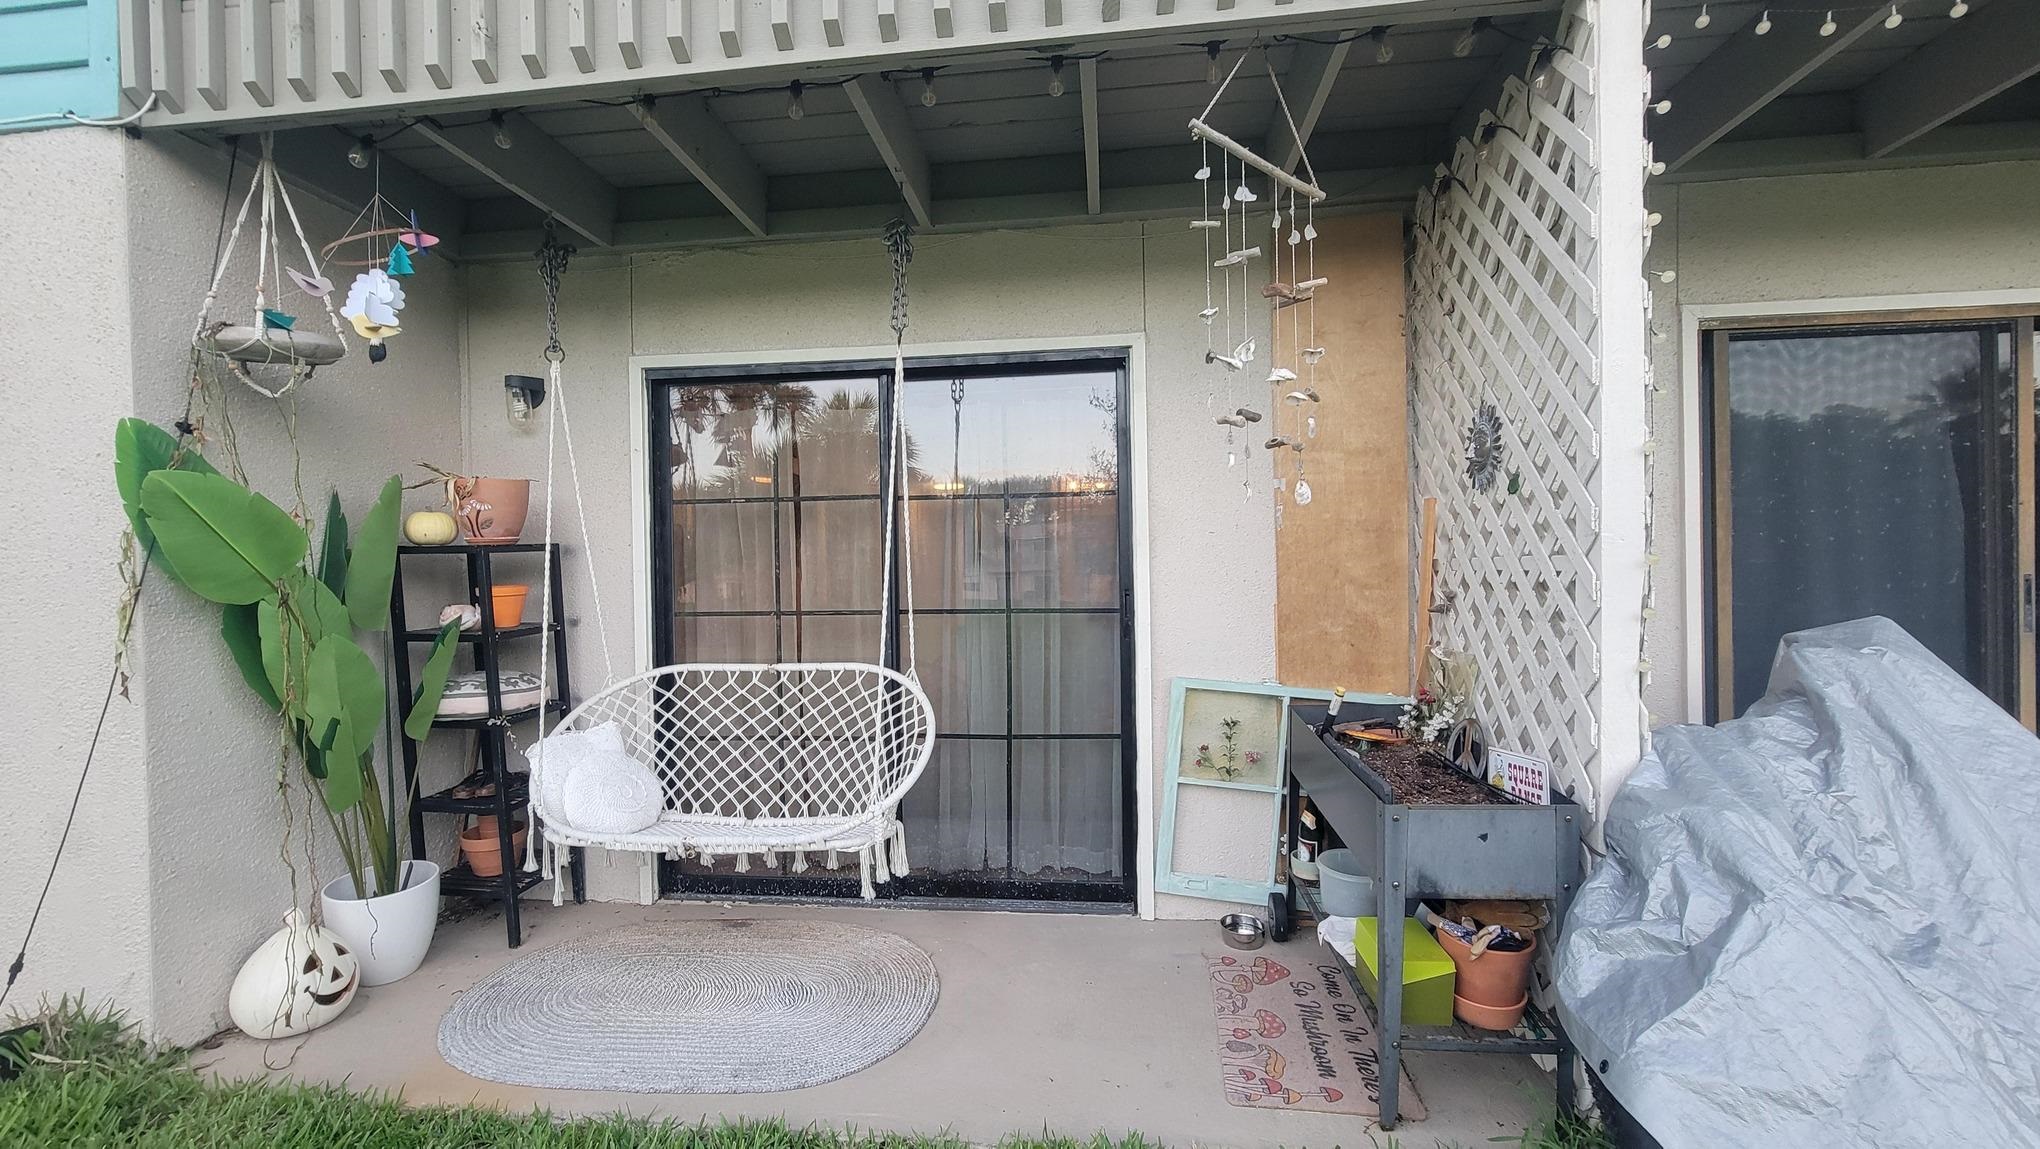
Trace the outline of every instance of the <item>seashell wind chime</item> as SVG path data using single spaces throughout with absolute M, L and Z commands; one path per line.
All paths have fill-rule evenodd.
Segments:
M 1313 499 L 1304 464 L 1306 446 L 1319 432 L 1316 368 L 1325 355 L 1315 324 L 1315 293 L 1329 282 L 1316 271 L 1314 206 L 1327 197 L 1319 185 L 1271 65 L 1269 75 L 1296 145 L 1302 179 L 1211 127 L 1207 121 L 1246 58 L 1242 53 L 1200 117 L 1189 121 L 1190 134 L 1201 144 L 1201 163 L 1194 176 L 1200 185 L 1201 214 L 1190 225 L 1205 237 L 1205 306 L 1199 314 L 1207 329 L 1206 361 L 1211 381 L 1206 403 L 1216 425 L 1224 428 L 1228 467 L 1241 466 L 1251 445 L 1251 428 L 1264 421 L 1263 405 L 1280 413 L 1262 447 L 1275 453 L 1273 500 L 1278 527 L 1286 496 L 1302 507 Z M 1279 336 L 1287 319 L 1289 339 L 1274 338 L 1267 377 L 1268 405 L 1240 398 L 1241 377 L 1254 368 L 1259 349 L 1250 329 L 1253 266 L 1265 259 L 1271 271 L 1259 294 L 1270 307 L 1271 332 Z M 1263 198 L 1249 186 L 1250 170 L 1267 176 L 1268 233 L 1265 246 L 1254 239 L 1254 206 Z M 1250 468 L 1242 470 L 1242 489 L 1249 500 L 1254 495 Z

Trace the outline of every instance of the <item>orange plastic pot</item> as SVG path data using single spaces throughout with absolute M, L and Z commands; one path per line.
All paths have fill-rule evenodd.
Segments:
M 520 624 L 530 587 L 524 584 L 504 584 L 492 587 L 492 599 L 494 623 L 498 628 L 514 627 Z
M 1491 1006 L 1473 1002 L 1454 994 L 1454 1014 L 1458 1019 L 1478 1028 L 1504 1031 L 1513 1028 L 1520 1020 L 1527 1007 L 1528 1001 L 1527 992 L 1510 1006 Z
M 1490 1028 L 1508 1028 L 1520 1017 L 1525 1005 L 1531 969 L 1538 947 L 1536 934 L 1529 934 L 1529 948 L 1514 952 L 1486 951 L 1476 959 L 1468 945 L 1443 930 L 1437 930 L 1435 938 L 1455 964 L 1455 1013 L 1463 1020 Z M 1469 1003 L 1488 1020 L 1479 1020 L 1460 1006 Z M 1512 1009 L 1514 1013 L 1501 1025 L 1488 1024 Z
M 462 853 L 473 874 L 480 877 L 496 877 L 503 873 L 504 867 L 497 827 L 492 825 L 485 831 L 478 826 L 462 830 L 459 842 Z M 516 823 L 513 828 L 512 843 L 513 852 L 522 852 L 527 831 L 523 823 Z

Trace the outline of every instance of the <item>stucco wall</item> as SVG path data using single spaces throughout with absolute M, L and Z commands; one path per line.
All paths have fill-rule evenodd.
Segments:
M 118 539 L 125 522 L 112 488 L 112 425 L 128 413 L 167 425 L 185 412 L 190 332 L 211 271 L 228 160 L 190 143 L 79 129 L 0 138 L 7 186 L 31 200 L 8 214 L 12 250 L 37 253 L 0 287 L 11 351 L 0 365 L 0 385 L 14 404 L 23 465 L 0 499 L 0 525 L 9 541 L 0 580 L 0 629 L 9 639 L 0 691 L 16 708 L 16 736 L 0 755 L 0 780 L 20 829 L 11 880 L 0 884 L 0 944 L 14 945 L 61 824 L 110 666 Z M 151 578 L 137 613 L 129 699 L 117 699 L 19 996 L 80 990 L 122 1008 L 162 1040 L 192 1042 L 224 1027 L 226 990 L 241 961 L 292 903 L 276 777 L 275 725 L 241 682 L 218 637 L 218 611 L 162 578 Z M 319 509 L 333 486 L 357 520 L 384 479 L 419 458 L 449 457 L 457 441 L 459 276 L 427 259 L 411 283 L 405 328 L 386 364 L 370 366 L 356 343 L 348 360 L 320 370 L 294 403 L 279 404 L 230 383 L 225 408 L 252 486 L 289 508 L 294 482 L 284 423 L 295 414 L 305 499 Z M 223 292 L 222 314 L 244 312 L 253 261 L 252 225 Z M 299 195 L 296 204 L 315 245 L 340 234 L 349 218 Z M 323 816 L 314 814 L 321 879 L 340 871 Z M 322 323 L 314 302 L 287 286 L 282 306 Z M 226 420 L 214 416 L 208 455 L 221 460 Z M 234 180 L 235 207 L 252 170 L 245 154 Z M 294 833 L 301 842 L 309 827 L 298 791 Z M 314 895 L 310 873 L 299 874 L 300 902 Z
M 1205 405 L 1202 240 L 1178 221 L 922 238 L 911 270 L 911 345 L 1051 339 L 1073 348 L 1099 345 L 1107 335 L 1145 335 L 1146 533 L 1151 559 L 1152 738 L 1158 747 L 1166 734 L 1168 680 L 1179 675 L 1260 679 L 1273 673 L 1274 560 L 1265 453 L 1253 452 L 1257 500 L 1246 503 Z M 637 478 L 628 403 L 639 402 L 628 367 L 631 355 L 710 354 L 739 365 L 764 352 L 878 347 L 888 341 L 889 286 L 884 251 L 875 237 L 867 241 L 761 246 L 620 258 L 582 255 L 568 271 L 560 312 L 573 426 L 612 650 L 620 673 L 635 655 L 631 489 Z M 528 267 L 477 266 L 468 271 L 466 463 L 486 473 L 543 474 L 544 433 L 513 431 L 502 414 L 501 376 L 543 372 L 540 283 Z M 569 491 L 562 487 L 556 527 L 567 544 L 569 614 L 581 624 L 571 649 L 582 697 L 601 683 L 601 659 Z M 607 898 L 637 895 L 636 866 L 620 860 L 615 869 L 591 867 L 591 893 Z M 1213 904 L 1164 896 L 1160 913 L 1207 917 Z M 1229 836 L 1233 828 L 1215 825 L 1195 832 Z
M 112 426 L 132 409 L 127 342 L 129 299 L 124 280 L 127 229 L 123 140 L 115 133 L 68 129 L 0 137 L 0 181 L 8 190 L 9 210 L 0 216 L 0 238 L 17 257 L 0 282 L 0 329 L 8 346 L 0 361 L 0 395 L 6 398 L 12 466 L 0 494 L 0 696 L 10 712 L 9 735 L 0 746 L 0 809 L 7 811 L 10 865 L 0 888 L 0 966 L 13 959 L 63 823 L 108 682 L 120 581 L 117 543 L 126 520 L 112 491 Z M 147 921 L 149 846 L 139 708 L 116 698 L 80 805 L 77 823 L 9 1009 L 30 1007 L 41 994 L 78 993 L 147 1014 L 151 991 Z M 79 338 L 79 332 L 108 332 L 105 338 Z
M 1653 411 L 1656 442 L 1656 611 L 1646 630 L 1646 654 L 1654 670 L 1644 698 L 1654 725 L 1703 718 L 1688 711 L 1688 630 L 1689 597 L 1702 592 L 1686 578 L 1687 557 L 1683 526 L 1698 510 L 1700 494 L 1686 483 L 1688 467 L 1679 446 L 1684 435 L 1682 357 L 1696 350 L 1680 345 L 1680 309 L 1685 306 L 1908 295 L 1923 293 L 2040 288 L 2040 161 L 1661 186 L 1653 192 L 1651 208 L 1664 214 L 1647 261 L 1652 270 L 1676 270 L 1673 283 L 1652 282 L 1655 305 L 1653 367 L 1660 384 Z

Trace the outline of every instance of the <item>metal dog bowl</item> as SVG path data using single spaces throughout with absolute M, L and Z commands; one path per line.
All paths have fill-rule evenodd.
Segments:
M 1233 913 L 1222 916 L 1219 923 L 1225 943 L 1232 948 L 1246 950 L 1256 949 L 1263 945 L 1267 936 L 1267 927 L 1261 919 L 1252 915 L 1240 913 Z

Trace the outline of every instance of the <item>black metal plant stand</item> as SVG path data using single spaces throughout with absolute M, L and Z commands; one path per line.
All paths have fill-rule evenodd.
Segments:
M 479 628 L 460 634 L 460 641 L 472 654 L 472 669 L 484 673 L 489 704 L 486 715 L 437 718 L 433 727 L 474 731 L 477 757 L 494 793 L 477 797 L 454 797 L 450 789 L 418 796 L 411 804 L 410 824 L 414 857 L 426 855 L 425 814 L 495 815 L 503 869 L 495 878 L 476 875 L 464 861 L 441 874 L 441 895 L 496 901 L 504 911 L 510 948 L 522 944 L 519 896 L 544 880 L 539 872 L 524 873 L 521 853 L 513 849 L 514 823 L 527 807 L 529 774 L 508 769 L 508 735 L 513 724 L 537 717 L 541 706 L 504 709 L 500 678 L 501 643 L 540 635 L 548 625 L 528 620 L 512 627 L 496 627 L 493 610 L 494 560 L 504 554 L 537 555 L 547 550 L 547 544 L 401 546 L 392 589 L 392 625 L 406 653 L 415 645 L 431 646 L 437 639 L 438 627 L 411 629 L 405 620 L 404 560 L 427 556 L 461 556 L 465 558 L 469 597 L 482 614 Z M 549 626 L 557 699 L 542 701 L 543 710 L 564 714 L 572 699 L 562 611 L 561 559 L 558 544 L 551 544 L 550 593 L 555 609 Z M 569 870 L 575 902 L 586 900 L 583 850 L 571 849 Z M 402 737 L 406 787 L 415 793 L 419 761 L 419 743 Z M 414 694 L 410 657 L 395 659 L 399 698 Z
M 1400 802 L 1384 780 L 1363 764 L 1363 756 L 1316 730 L 1328 707 L 1322 702 L 1296 702 L 1288 714 L 1287 842 L 1297 841 L 1300 799 L 1305 793 L 1331 831 L 1324 844 L 1329 849 L 1334 837 L 1361 858 L 1375 880 L 1384 924 L 1379 928 L 1377 1026 L 1381 1128 L 1393 1129 L 1398 1119 L 1399 1065 L 1403 1050 L 1556 1055 L 1558 1113 L 1573 1114 L 1575 1050 L 1556 1019 L 1531 1003 L 1519 1028 L 1529 1035 L 1483 1030 L 1457 1022 L 1449 1026 L 1417 1026 L 1402 1023 L 1402 932 L 1399 922 L 1421 898 L 1549 900 L 1553 921 L 1542 942 L 1554 947 L 1580 878 L 1581 809 L 1568 798 L 1554 794 L 1551 805 L 1508 804 L 1415 806 Z M 1316 887 L 1297 882 L 1291 874 L 1285 892 L 1271 896 L 1270 935 L 1281 941 L 1290 933 L 1293 909 L 1321 918 Z M 1391 716 L 1392 708 L 1342 708 L 1342 719 Z M 1333 954 L 1358 995 L 1369 996 L 1355 970 L 1335 949 Z

